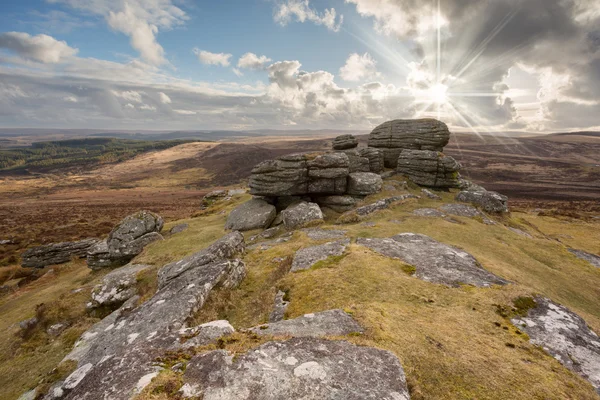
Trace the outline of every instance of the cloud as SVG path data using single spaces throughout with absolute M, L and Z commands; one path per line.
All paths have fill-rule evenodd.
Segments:
M 335 32 L 339 31 L 343 22 L 343 15 L 337 16 L 336 10 L 334 8 L 326 9 L 322 14 L 310 7 L 309 0 L 287 0 L 285 1 L 280 1 L 276 6 L 274 10 L 274 20 L 281 25 L 284 26 L 293 20 L 303 23 L 309 21 L 318 25 L 322 25 Z
M 272 61 L 271 59 L 263 55 L 258 57 L 255 53 L 248 52 L 239 58 L 237 65 L 238 68 L 256 69 L 260 69 L 264 68 L 266 64 Z
M 78 50 L 69 46 L 63 41 L 59 41 L 50 36 L 43 34 L 32 36 L 26 33 L 20 32 L 8 32 L 0 34 L 0 48 L 7 49 L 16 53 L 23 58 L 34 61 L 44 63 L 59 63 L 77 54 Z
M 158 92 L 159 98 L 161 102 L 161 103 L 166 104 L 171 104 L 172 102 L 171 98 L 166 94 L 162 92 Z
M 163 47 L 155 40 L 159 30 L 167 30 L 182 24 L 189 18 L 183 10 L 176 6 L 169 0 L 133 0 L 121 1 L 99 0 L 47 0 L 51 3 L 61 3 L 81 11 L 102 16 L 113 30 L 123 33 L 130 37 L 131 46 L 138 51 L 145 62 L 154 65 L 161 65 L 167 63 Z
M 194 48 L 192 53 L 196 54 L 200 62 L 207 65 L 220 65 L 226 67 L 230 65 L 230 61 L 229 60 L 232 56 L 232 54 L 222 53 L 214 53 L 197 49 L 199 48 Z
M 343 80 L 350 81 L 358 81 L 376 76 L 376 62 L 367 52 L 361 55 L 354 53 L 348 57 L 344 66 L 340 68 L 340 76 Z
M 244 75 L 242 71 L 237 68 L 233 67 L 235 68 L 232 68 L 232 72 L 237 76 L 240 77 Z

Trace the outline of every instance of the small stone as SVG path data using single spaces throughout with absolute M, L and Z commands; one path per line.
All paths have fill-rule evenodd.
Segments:
M 56 323 L 58 324 L 54 324 L 49 327 L 48 328 L 46 332 L 50 336 L 56 337 L 60 335 L 68 326 L 66 323 Z
M 444 217 L 445 215 L 444 213 L 436 209 L 428 208 L 420 208 L 422 209 L 417 209 L 413 211 L 413 215 L 424 217 Z
M 269 323 L 273 323 L 281 321 L 284 319 L 285 312 L 290 302 L 284 300 L 286 293 L 280 290 L 279 290 L 275 297 L 273 310 L 270 315 L 269 319 Z
M 184 224 L 179 224 L 171 228 L 172 229 L 168 232 L 171 234 L 176 234 L 184 231 L 188 229 L 189 227 L 190 226 L 186 223 L 182 223 Z
M 356 148 L 358 145 L 358 140 L 352 135 L 348 134 L 346 135 L 342 135 L 337 137 L 333 140 L 332 147 L 335 150 L 343 150 Z
M 345 237 L 348 231 L 340 230 L 335 230 L 315 228 L 309 228 L 301 230 L 311 239 L 314 240 L 324 240 L 337 239 Z
M 441 197 L 427 189 L 422 189 L 421 191 L 424 195 L 430 199 L 437 200 L 441 200 Z
M 456 197 L 457 201 L 474 204 L 480 207 L 485 211 L 489 213 L 505 213 L 509 211 L 508 204 L 508 198 L 496 192 L 488 191 L 475 191 L 467 190 L 459 193 Z

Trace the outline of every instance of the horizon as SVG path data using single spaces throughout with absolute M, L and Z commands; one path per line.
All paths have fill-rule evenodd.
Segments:
M 0 129 L 94 129 L 127 131 L 252 130 L 369 130 L 389 119 L 430 117 L 442 120 L 455 132 L 487 133 L 520 132 L 539 134 L 600 130 L 600 115 L 594 112 L 599 106 L 600 68 L 600 15 L 593 0 L 531 0 L 524 4 L 516 0 L 476 1 L 464 8 L 459 0 L 417 2 L 406 0 L 281 0 L 246 2 L 235 0 L 207 5 L 185 1 L 99 0 L 12 0 L 0 5 Z

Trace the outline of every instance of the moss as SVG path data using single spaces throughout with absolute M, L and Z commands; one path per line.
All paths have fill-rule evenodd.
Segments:
M 336 222 L 338 224 L 351 224 L 360 222 L 361 220 L 360 216 L 355 212 L 353 211 L 349 211 L 339 216 Z
M 341 254 L 343 255 L 335 256 L 331 256 L 324 260 L 319 261 L 312 266 L 312 269 L 327 268 L 332 268 L 336 266 L 338 264 L 345 258 L 347 254 Z
M 163 400 L 180 398 L 178 392 L 183 385 L 183 377 L 181 373 L 175 372 L 169 369 L 164 369 L 154 378 L 152 380 L 148 386 L 139 394 L 134 398 L 137 400 Z
M 526 296 L 521 296 L 513 300 L 513 303 L 516 310 L 515 313 L 517 315 L 523 317 L 527 316 L 528 311 L 536 307 L 536 303 L 534 298 Z
M 413 275 L 416 273 L 416 269 L 414 266 L 406 264 L 402 264 L 401 269 L 407 274 L 412 276 Z

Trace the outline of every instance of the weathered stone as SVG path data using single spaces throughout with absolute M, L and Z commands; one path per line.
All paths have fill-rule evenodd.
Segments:
M 252 245 L 247 247 L 249 251 L 250 250 L 258 249 L 263 251 L 267 250 L 276 245 L 288 242 L 291 238 L 293 234 L 293 232 L 289 232 L 287 233 L 282 235 L 278 238 L 272 240 L 264 241 L 260 243 Z
M 21 395 L 17 400 L 35 400 L 36 398 L 36 389 L 33 389 Z
M 526 317 L 514 318 L 511 322 L 517 327 L 525 331 L 533 344 L 540 346 L 567 368 L 588 380 L 600 395 L 600 340 L 597 334 L 593 332 L 582 318 L 565 307 L 554 303 L 548 299 L 539 297 L 535 299 L 536 307 L 529 310 Z
M 504 213 L 509 211 L 508 206 L 508 198 L 505 196 L 493 191 L 480 191 L 468 190 L 466 191 L 461 191 L 456 197 L 457 201 L 474 204 L 480 207 L 485 211 L 491 213 Z
M 211 343 L 220 338 L 235 332 L 235 330 L 227 320 L 217 320 L 190 328 L 180 329 L 179 334 L 185 340 L 179 347 L 186 349 L 199 346 L 203 346 Z
M 410 398 L 403 369 L 398 359 L 390 352 L 373 348 L 358 346 L 345 341 L 334 341 L 305 337 L 292 339 L 282 342 L 269 342 L 248 353 L 237 356 L 234 361 L 226 351 L 218 350 L 196 356 L 191 359 L 184 375 L 185 386 L 181 389 L 188 397 L 196 396 L 206 400 L 226 399 L 231 400 L 248 400 L 252 399 L 273 400 L 287 399 L 358 400 L 406 400 Z
M 105 240 L 100 240 L 97 244 L 93 246 L 88 250 L 86 258 L 86 262 L 89 268 L 93 270 L 98 270 L 104 268 L 109 268 L 117 266 L 123 265 L 123 262 L 120 257 L 116 256 L 113 258 L 109 251 L 107 241 Z
M 189 227 L 190 226 L 186 223 L 182 223 L 175 226 L 170 229 L 170 234 L 176 234 L 184 231 L 188 229 Z
M 441 197 L 427 189 L 423 188 L 421 191 L 424 195 L 430 199 L 437 200 L 441 200 Z
M 423 186 L 445 188 L 453 188 L 459 186 L 460 170 L 461 166 L 455 159 L 440 152 L 423 150 L 402 150 L 397 161 L 397 172 L 406 176 L 412 181 L 417 184 Z
M 345 237 L 348 231 L 340 230 L 335 230 L 315 228 L 310 228 L 308 229 L 304 229 L 302 230 L 310 239 L 315 240 L 322 240 L 339 239 Z
M 349 173 L 360 172 L 370 172 L 370 163 L 368 158 L 360 156 L 359 152 L 355 148 L 350 150 L 344 150 L 343 153 L 347 155 L 349 160 Z
M 422 209 L 417 209 L 413 211 L 413 215 L 425 217 L 444 217 L 445 215 L 444 213 L 436 209 L 428 208 L 420 208 Z
M 211 192 L 210 192 L 203 197 L 201 203 L 202 207 L 207 207 L 211 205 L 217 201 L 224 198 L 228 196 L 228 192 L 225 190 L 215 190 Z
M 416 268 L 416 277 L 429 282 L 442 284 L 453 287 L 457 287 L 461 284 L 467 284 L 479 287 L 489 287 L 493 285 L 504 285 L 509 282 L 485 270 L 473 256 L 457 248 L 443 244 L 425 235 L 410 233 L 403 233 L 389 238 L 381 239 L 361 238 L 357 239 L 357 243 L 385 256 L 398 259 Z
M 136 286 L 138 273 L 150 267 L 149 265 L 137 264 L 131 264 L 117 269 L 104 276 L 102 283 L 93 289 L 91 302 L 88 304 L 88 308 L 94 308 L 106 306 L 109 307 L 114 307 L 123 303 L 137 294 L 137 290 Z
M 22 255 L 22 267 L 39 268 L 43 268 L 49 265 L 53 265 L 65 263 L 70 261 L 74 258 L 85 258 L 88 250 L 97 244 L 100 240 L 92 238 L 74 242 L 67 242 L 57 243 L 35 247 L 27 249 Z
M 354 208 L 357 202 L 356 198 L 348 195 L 340 195 L 338 196 L 327 196 L 319 197 L 315 198 L 315 202 L 321 206 L 326 207 L 340 213 L 348 211 Z
M 269 317 L 269 323 L 278 322 L 284 320 L 285 312 L 289 304 L 289 302 L 285 300 L 286 293 L 280 290 L 279 290 L 275 297 L 273 310 Z
M 52 325 L 48 327 L 46 331 L 49 336 L 56 337 L 60 335 L 64 330 L 68 328 L 68 324 L 66 323 L 58 323 Z
M 527 232 L 517 228 L 509 227 L 508 228 L 508 229 L 517 234 L 528 238 L 533 238 L 533 236 Z
M 352 195 L 365 196 L 377 193 L 381 191 L 383 184 L 381 177 L 377 174 L 373 173 L 361 172 L 349 174 L 348 179 L 348 186 L 347 190 L 348 194 Z
M 370 172 L 377 173 L 381 173 L 384 169 L 384 157 L 383 150 L 372 147 L 363 148 L 358 150 L 360 156 L 368 159 Z
M 577 257 L 586 261 L 587 261 L 594 266 L 598 268 L 600 268 L 600 256 L 580 250 L 572 249 L 571 248 L 567 250 Z
M 230 230 L 235 230 L 244 231 L 256 229 L 263 229 L 268 228 L 277 215 L 276 211 L 276 207 L 263 200 L 257 199 L 251 199 L 231 211 L 228 217 L 225 225 L 225 229 Z
M 363 206 L 356 209 L 355 212 L 360 216 L 365 216 L 384 209 L 388 208 L 395 203 L 406 200 L 410 198 L 418 199 L 420 197 L 410 194 L 403 194 L 405 195 L 396 196 L 380 200 L 374 203 Z
M 299 250 L 295 253 L 291 268 L 291 272 L 308 269 L 318 262 L 324 260 L 332 256 L 341 256 L 350 243 L 350 239 L 343 239 L 338 241 L 328 243 L 321 245 L 304 248 Z
M 432 119 L 420 119 L 416 120 L 398 120 L 388 121 L 376 127 L 371 133 L 369 137 L 368 146 L 382 149 L 384 153 L 385 165 L 388 168 L 396 168 L 399 156 L 403 149 L 418 150 L 442 151 L 444 146 L 448 143 L 450 135 L 447 125 L 442 122 Z
M 284 196 L 303 195 L 308 193 L 308 170 L 306 157 L 302 154 L 295 154 L 280 157 L 274 160 L 268 160 L 261 163 L 254 167 L 252 171 L 249 183 L 250 193 L 255 195 L 276 196 Z
M 450 204 L 441 205 L 440 209 L 448 214 L 458 216 L 474 218 L 474 217 L 478 217 L 482 218 L 483 222 L 488 225 L 492 225 L 496 223 L 489 219 L 484 213 L 473 207 L 463 204 L 450 203 Z
M 314 203 L 301 202 L 288 208 L 282 212 L 283 223 L 286 229 L 293 230 L 301 227 L 307 224 L 323 221 L 323 215 L 318 205 Z
M 355 136 L 349 134 L 341 135 L 333 139 L 332 148 L 335 150 L 343 150 L 356 148 L 358 145 L 358 141 Z
M 339 309 L 335 309 L 314 313 L 306 314 L 298 318 L 261 325 L 250 329 L 250 331 L 262 336 L 270 335 L 277 336 L 308 337 L 337 336 L 341 336 L 356 333 L 362 333 L 363 329 L 352 317 L 345 312 Z
M 241 188 L 237 189 L 231 189 L 227 191 L 227 196 L 232 197 L 237 195 L 241 195 L 246 193 L 246 189 L 244 188 Z
M 305 200 L 306 199 L 301 196 L 280 196 L 282 197 L 278 197 L 275 204 L 277 211 L 281 211 L 284 210 L 290 206 Z

